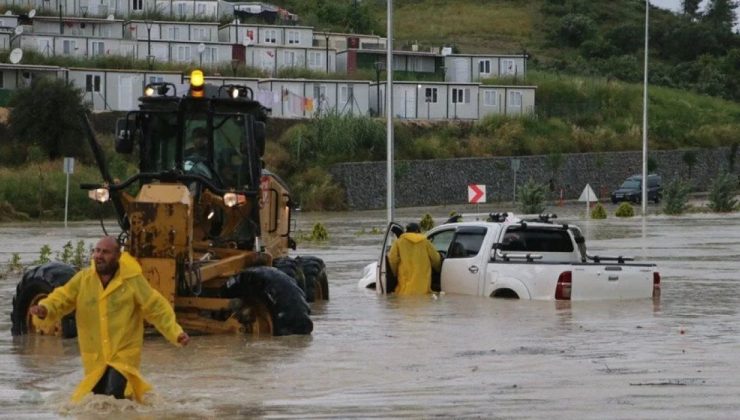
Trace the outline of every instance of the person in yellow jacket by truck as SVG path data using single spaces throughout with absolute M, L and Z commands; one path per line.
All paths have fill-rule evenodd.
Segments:
M 72 400 L 77 402 L 90 393 L 112 395 L 117 398 L 132 397 L 139 402 L 151 387 L 143 378 L 139 370 L 145 320 L 155 326 L 160 333 L 175 345 L 184 346 L 189 342 L 189 337 L 176 322 L 174 310 L 167 300 L 148 284 L 137 261 L 126 252 L 122 253 L 115 238 L 107 236 L 100 239 L 93 250 L 93 261 L 91 266 L 79 272 L 63 286 L 55 289 L 51 294 L 30 309 L 31 313 L 47 323 L 53 323 L 74 310 L 78 334 L 78 340 L 85 376 L 72 395 Z
M 395 291 L 396 295 L 423 295 L 431 292 L 431 282 L 432 270 L 439 271 L 441 264 L 441 257 L 429 240 L 421 233 L 419 224 L 411 223 L 406 226 L 406 231 L 393 243 L 388 256 L 391 270 L 398 280 L 398 284 Z

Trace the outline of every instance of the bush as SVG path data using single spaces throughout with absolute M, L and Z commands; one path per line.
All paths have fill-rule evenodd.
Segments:
M 615 216 L 618 217 L 625 218 L 629 217 L 633 217 L 635 213 L 634 208 L 629 202 L 622 202 L 618 207 L 615 213 Z
M 726 172 L 722 172 L 713 182 L 710 190 L 708 207 L 715 212 L 729 212 L 735 210 L 738 204 L 738 200 L 735 198 L 737 183 L 737 177 L 733 174 Z
M 545 200 L 546 188 L 544 184 L 537 183 L 530 178 L 519 190 L 519 205 L 520 211 L 526 214 L 538 214 L 543 212 L 545 208 L 544 204 Z
M 434 221 L 430 213 L 425 213 L 420 222 L 420 226 L 423 232 L 424 231 L 428 231 L 432 229 L 435 225 Z
M 10 104 L 12 108 L 9 119 L 11 131 L 20 144 L 39 147 L 48 159 L 55 159 L 67 156 L 73 156 L 82 157 L 87 155 L 87 150 L 85 142 L 79 140 L 84 137 L 83 126 L 81 116 L 84 111 L 82 100 L 82 92 L 71 83 L 60 79 L 42 77 L 34 80 L 29 88 L 18 89 L 11 98 Z
M 690 188 L 688 184 L 677 179 L 667 184 L 663 192 L 663 198 L 664 202 L 663 209 L 664 213 L 672 215 L 677 215 L 681 214 L 686 210 Z
M 591 218 L 594 219 L 606 219 L 607 217 L 607 213 L 604 207 L 601 203 L 596 203 L 596 205 L 592 208 L 591 213 Z

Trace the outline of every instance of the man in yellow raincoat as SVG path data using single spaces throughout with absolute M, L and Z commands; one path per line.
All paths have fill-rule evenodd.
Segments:
M 100 239 L 93 251 L 93 264 L 79 272 L 63 286 L 55 289 L 49 296 L 30 308 L 32 314 L 43 320 L 43 324 L 52 324 L 75 309 L 79 345 L 85 376 L 72 395 L 72 400 L 77 402 L 90 393 L 113 395 L 117 398 L 132 397 L 141 403 L 143 395 L 152 388 L 143 378 L 139 370 L 145 320 L 153 325 L 174 345 L 186 345 L 190 338 L 176 322 L 174 311 L 168 301 L 147 282 L 137 261 L 127 253 L 122 253 L 115 238 L 106 236 Z
M 423 295 L 431 292 L 431 282 L 432 270 L 439 271 L 441 264 L 441 257 L 429 240 L 420 231 L 420 226 L 416 223 L 410 223 L 406 228 L 406 233 L 402 234 L 393 244 L 388 256 L 391 270 L 398 280 L 398 284 L 395 291 L 396 295 Z

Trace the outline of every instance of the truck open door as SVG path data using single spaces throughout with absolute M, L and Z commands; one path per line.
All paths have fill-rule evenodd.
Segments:
M 386 294 L 393 293 L 397 285 L 397 279 L 390 269 L 388 262 L 388 253 L 393 243 L 404 231 L 403 227 L 399 224 L 395 222 L 390 222 L 386 230 L 383 241 L 383 245 L 378 260 L 376 273 L 376 292 L 379 294 Z

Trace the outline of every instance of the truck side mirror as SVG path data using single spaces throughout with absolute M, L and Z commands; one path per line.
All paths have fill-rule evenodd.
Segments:
M 116 122 L 116 139 L 115 150 L 119 153 L 129 154 L 133 152 L 134 143 L 134 139 L 132 134 L 133 122 L 127 119 L 118 119 Z

